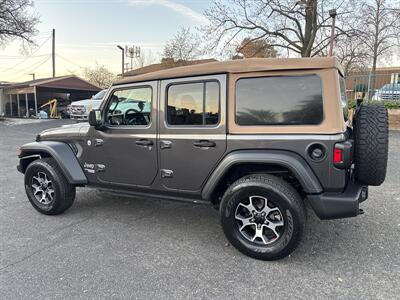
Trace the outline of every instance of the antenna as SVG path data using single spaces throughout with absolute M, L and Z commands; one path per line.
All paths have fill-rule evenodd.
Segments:
M 131 71 L 133 68 L 133 59 L 135 58 L 139 58 L 141 55 L 141 50 L 140 46 L 131 45 L 133 46 L 129 47 L 131 46 L 125 46 L 125 53 L 127 57 L 131 59 Z

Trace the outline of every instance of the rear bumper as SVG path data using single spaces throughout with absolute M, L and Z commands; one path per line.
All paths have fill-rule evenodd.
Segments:
M 361 184 L 350 182 L 343 193 L 333 193 L 329 192 L 316 195 L 308 195 L 307 197 L 313 209 L 317 215 L 321 219 L 334 219 L 352 217 L 356 216 L 360 214 L 359 203 L 365 201 L 368 197 L 368 187 Z

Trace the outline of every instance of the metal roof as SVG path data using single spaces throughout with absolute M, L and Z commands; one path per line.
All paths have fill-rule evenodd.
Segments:
M 66 89 L 76 90 L 93 91 L 98 91 L 102 89 L 76 76 L 72 75 L 67 75 L 69 76 L 64 76 L 38 79 L 19 83 L 11 83 L 3 86 L 2 88 L 8 90 L 6 89 L 11 89 L 31 87 L 40 87 Z

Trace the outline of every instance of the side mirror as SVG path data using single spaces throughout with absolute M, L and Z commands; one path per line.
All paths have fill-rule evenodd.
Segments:
M 94 109 L 89 112 L 88 121 L 90 125 L 96 127 L 96 128 L 101 126 L 102 122 L 101 117 L 101 111 L 98 109 Z

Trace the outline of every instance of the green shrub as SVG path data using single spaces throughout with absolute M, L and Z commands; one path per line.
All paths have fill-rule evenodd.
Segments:
M 400 101 L 365 101 L 364 99 L 364 103 L 373 104 L 382 104 L 388 109 L 400 109 Z M 354 100 L 349 100 L 348 103 L 348 109 L 352 109 L 356 107 L 356 101 Z

